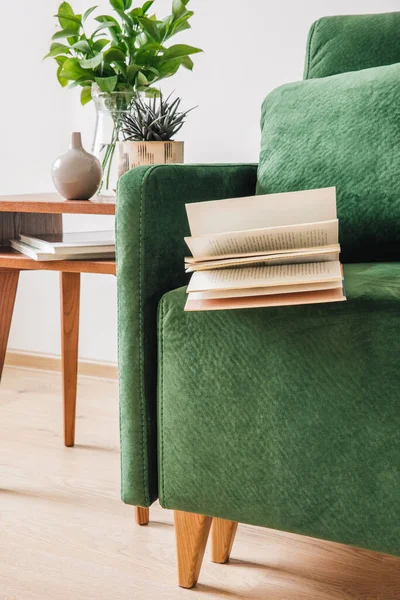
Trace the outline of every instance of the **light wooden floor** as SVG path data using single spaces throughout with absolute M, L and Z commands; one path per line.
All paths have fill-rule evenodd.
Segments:
M 152 525 L 140 528 L 134 526 L 132 509 L 119 502 L 119 479 L 117 389 L 116 382 L 86 378 L 80 380 L 77 431 L 78 446 L 74 449 L 63 449 L 61 433 L 61 382 L 57 374 L 25 371 L 17 368 L 6 368 L 0 392 L 0 600 L 166 600 L 198 597 L 205 600 L 223 598 L 258 600 L 395 600 L 400 598 L 400 560 L 331 544 L 240 525 L 230 565 L 212 565 L 207 553 L 197 590 L 187 592 L 176 587 L 174 534 L 171 514 L 156 507 L 152 511 Z

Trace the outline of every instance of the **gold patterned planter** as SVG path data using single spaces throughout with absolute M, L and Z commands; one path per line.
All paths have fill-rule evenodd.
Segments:
M 127 141 L 118 143 L 119 161 L 118 172 L 120 177 L 128 171 L 138 166 L 144 165 L 163 164 L 175 164 L 184 162 L 184 142 L 173 141 L 161 142 L 150 142 Z

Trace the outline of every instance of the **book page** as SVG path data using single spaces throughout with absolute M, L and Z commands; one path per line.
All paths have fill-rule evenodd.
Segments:
M 186 264 L 186 273 L 216 269 L 235 267 L 257 266 L 267 263 L 271 265 L 280 264 L 302 263 L 322 261 L 339 261 L 340 246 L 336 246 L 319 249 L 314 252 L 309 250 L 304 250 L 293 253 L 273 254 L 254 256 L 242 258 L 230 258 L 228 259 L 191 263 Z M 333 252 L 330 248 L 334 248 Z
M 236 256 L 251 256 L 273 252 L 277 253 L 281 251 L 334 245 L 338 244 L 338 219 L 328 221 L 267 228 L 223 233 L 184 238 L 195 260 L 225 258 Z
M 338 289 L 326 290 L 288 294 L 283 294 L 237 298 L 205 300 L 192 300 L 189 295 L 184 311 L 222 310 L 231 309 L 256 308 L 267 307 L 287 306 L 311 304 L 344 301 L 346 300 L 342 288 Z
M 288 285 L 254 288 L 247 288 L 236 290 L 223 290 L 199 292 L 193 292 L 189 293 L 190 300 L 201 300 L 218 299 L 244 297 L 283 294 L 297 292 L 304 292 L 343 288 L 343 281 L 337 281 L 306 284 Z
M 338 280 L 342 280 L 341 266 L 339 262 L 316 262 L 312 263 L 269 266 L 262 266 L 242 268 L 219 269 L 208 271 L 200 271 L 193 274 L 186 292 L 194 292 L 218 290 L 237 289 L 257 287 L 300 284 Z
M 337 218 L 336 207 L 336 187 L 313 190 L 263 195 L 186 204 L 187 213 L 192 236 L 256 229 L 333 220 Z
M 254 256 L 284 256 L 288 254 L 295 254 L 297 255 L 303 253 L 317 253 L 318 251 L 335 252 L 340 252 L 340 244 L 332 244 L 334 245 L 308 248 L 293 249 L 285 250 L 280 250 L 278 255 L 275 251 L 272 251 L 260 253 Z M 194 264 L 204 265 L 205 264 L 214 264 L 220 261 L 225 261 L 230 260 L 234 261 L 243 259 L 240 257 L 233 257 L 229 255 L 228 257 L 213 257 L 208 260 L 200 259 L 200 260 L 192 256 L 185 256 L 184 261 L 187 266 Z M 244 258 L 253 258 L 253 255 Z

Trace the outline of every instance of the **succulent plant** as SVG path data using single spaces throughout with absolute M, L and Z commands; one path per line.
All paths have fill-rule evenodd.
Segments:
M 124 114 L 122 117 L 122 125 L 121 129 L 123 137 L 125 141 L 170 141 L 181 129 L 185 121 L 186 116 L 193 108 L 183 112 L 178 111 L 181 103 L 181 98 L 177 98 L 171 102 L 170 99 L 172 94 L 164 100 L 161 94 L 157 97 L 147 98 L 136 97 L 132 102 L 130 109 L 130 114 Z

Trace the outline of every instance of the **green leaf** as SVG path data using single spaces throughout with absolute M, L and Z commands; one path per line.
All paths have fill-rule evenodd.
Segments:
M 66 45 L 55 42 L 55 43 L 51 44 L 49 53 L 43 58 L 53 57 L 64 54 L 69 54 L 70 52 L 70 48 Z
M 140 71 L 137 74 L 137 76 L 136 80 L 138 85 L 141 86 L 145 86 L 149 84 L 149 82 L 145 75 Z
M 58 65 L 61 66 L 62 66 L 67 59 L 67 56 L 56 56 L 55 59 Z
M 86 104 L 92 100 L 91 87 L 83 87 L 80 98 L 82 106 L 86 105 Z
M 172 46 L 165 51 L 163 58 L 166 60 L 177 58 L 181 58 L 188 55 L 193 54 L 204 52 L 201 49 L 187 45 L 183 44 L 178 44 L 173 46 Z
M 71 28 L 75 32 L 79 31 L 81 24 L 81 19 L 79 15 L 75 15 L 73 10 L 71 6 L 68 2 L 62 2 L 59 7 L 57 15 L 60 24 L 63 29 L 67 28 Z
M 74 17 L 74 12 L 71 6 L 68 2 L 62 2 L 59 7 L 58 10 L 58 16 L 59 22 L 62 28 L 68 27 L 68 22 L 67 24 L 63 23 L 64 16 L 65 17 Z
M 195 48 L 194 46 L 188 46 L 185 44 L 175 44 L 175 46 L 172 46 L 165 51 L 163 57 L 165 60 L 169 60 L 173 58 L 182 58 L 191 54 L 197 54 L 204 51 L 199 48 Z
M 62 66 L 63 65 L 60 65 L 57 70 L 57 78 L 59 82 L 62 87 L 66 87 L 68 85 L 69 81 L 65 78 L 61 76 Z
M 97 39 L 93 44 L 93 50 L 96 52 L 101 52 L 105 46 L 106 46 L 110 43 L 108 39 Z
M 172 29 L 170 37 L 173 35 L 177 34 L 188 29 L 191 29 L 191 25 L 187 22 L 184 22 L 175 28 L 174 26 Z
M 115 27 L 115 23 L 112 21 L 106 21 L 104 22 L 96 28 L 92 35 L 92 39 L 94 38 L 95 34 L 99 33 L 98 32 L 103 30 L 106 29 L 114 28 Z
M 112 76 L 104 78 L 96 77 L 95 80 L 98 85 L 103 92 L 111 94 L 114 91 L 118 81 L 118 77 L 116 76 Z
M 160 41 L 161 39 L 160 32 L 157 26 L 157 22 L 150 19 L 146 17 L 139 17 L 138 19 L 140 23 L 145 31 L 150 37 L 156 41 Z
M 83 22 L 85 22 L 92 12 L 98 8 L 98 6 L 93 6 L 86 11 L 83 16 Z
M 116 10 L 116 11 L 122 20 L 125 21 L 125 22 L 130 29 L 132 29 L 133 23 L 134 25 L 132 18 L 127 14 L 123 11 L 119 10 Z
M 162 22 L 159 29 L 161 38 L 163 41 L 169 38 L 170 36 L 170 31 L 172 26 L 173 20 L 173 16 L 169 16 L 162 19 Z
M 172 12 L 174 19 L 178 19 L 180 17 L 185 13 L 186 9 L 186 4 L 181 0 L 173 0 L 172 7 Z
M 140 17 L 143 16 L 143 12 L 142 8 L 134 8 L 129 14 L 129 15 L 132 19 L 136 17 Z
M 124 0 L 124 6 L 125 10 L 127 10 L 131 8 L 132 4 L 132 0 Z
M 91 48 L 88 42 L 84 40 L 82 40 L 75 43 L 74 43 L 72 47 L 77 50 L 87 53 L 89 53 L 91 52 Z
M 171 29 L 171 35 L 174 35 L 191 27 L 188 21 L 194 14 L 195 13 L 191 11 L 187 11 L 183 16 L 175 21 L 174 22 Z
M 157 69 L 153 67 L 149 66 L 148 67 L 147 65 L 146 70 L 154 74 L 158 77 L 159 73 Z
M 70 89 L 73 88 L 81 86 L 82 87 L 87 87 L 91 86 L 91 81 L 85 76 L 86 77 L 81 77 L 70 83 L 69 87 Z
M 70 27 L 72 23 L 76 24 L 80 26 L 81 24 L 81 18 L 78 16 L 63 16 L 58 13 L 53 16 L 59 18 L 59 20 L 63 19 L 65 21 L 64 25 L 62 25 L 63 28 Z
M 64 29 L 57 32 L 53 35 L 51 39 L 54 40 L 66 38 L 71 37 L 76 35 L 76 31 L 73 29 Z
M 61 75 L 65 78 L 69 80 L 76 80 L 84 76 L 87 79 L 94 79 L 94 74 L 88 70 L 81 67 L 79 59 L 73 58 L 68 58 L 64 63 L 62 68 Z
M 125 6 L 124 5 L 124 1 L 122 0 L 110 0 L 110 2 L 111 6 L 115 9 L 124 10 Z
M 113 47 L 109 48 L 104 54 L 104 61 L 108 63 L 119 61 L 124 62 L 126 59 L 126 55 L 121 49 Z
M 161 97 L 161 93 L 159 89 L 155 88 L 147 88 L 146 91 L 146 97 L 151 98 L 157 98 Z
M 153 42 L 147 42 L 144 44 L 139 48 L 137 50 L 138 53 L 150 51 L 154 52 L 154 53 L 161 50 L 166 50 L 160 43 L 151 41 Z
M 103 53 L 99 52 L 95 57 L 88 59 L 83 59 L 79 61 L 80 66 L 84 69 L 95 69 L 99 66 L 100 66 L 103 61 L 104 57 Z
M 140 65 L 132 64 L 128 66 L 127 71 L 127 78 L 129 82 L 133 84 L 134 81 L 137 73 L 139 72 L 141 68 Z
M 172 59 L 164 62 L 158 67 L 159 75 L 160 78 L 164 78 L 169 77 L 175 74 L 178 70 L 182 64 L 182 58 L 178 58 L 176 59 Z
M 145 2 L 142 7 L 142 13 L 145 14 L 146 14 L 153 4 L 154 2 L 154 0 L 149 0 Z
M 127 68 L 124 62 L 119 61 L 115 61 L 114 64 L 114 69 L 117 73 L 119 71 L 124 77 L 126 80 L 127 72 Z
M 189 70 L 193 71 L 194 64 L 192 60 L 189 56 L 182 58 L 181 61 L 182 66 Z

